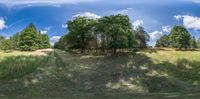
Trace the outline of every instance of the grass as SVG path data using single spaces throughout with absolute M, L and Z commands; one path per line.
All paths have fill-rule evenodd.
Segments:
M 11 99 L 16 98 L 22 99 L 23 98 L 43 98 L 41 99 L 57 98 L 82 99 L 82 98 L 87 99 L 125 99 L 166 99 L 170 98 L 177 99 L 198 99 L 200 88 L 200 59 L 200 51 L 176 51 L 172 49 L 155 49 L 153 50 L 144 50 L 133 53 L 120 53 L 116 55 L 109 56 L 101 55 L 88 55 L 74 54 L 58 50 L 56 50 L 47 56 L 39 54 L 39 56 L 32 52 L 32 56 L 20 56 L 28 52 L 20 52 L 20 55 L 12 55 L 13 52 L 9 53 L 1 53 L 9 56 L 1 59 L 0 64 L 0 70 L 2 74 L 0 76 L 4 80 L 0 80 L 0 98 L 7 98 Z
M 10 79 L 19 78 L 27 75 L 31 73 L 37 69 L 39 67 L 40 67 L 44 66 L 48 59 L 48 57 L 44 56 L 40 57 L 42 56 L 14 56 L 10 57 L 7 57 L 3 59 L 0 63 L 0 77 L 1 81 L 3 79 Z

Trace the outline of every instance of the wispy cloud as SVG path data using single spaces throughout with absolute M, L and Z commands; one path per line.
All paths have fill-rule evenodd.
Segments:
M 8 6 L 14 6 L 23 5 L 30 6 L 45 5 L 51 5 L 55 6 L 56 5 L 58 6 L 62 4 L 74 4 L 88 2 L 94 2 L 98 0 L 1 0 L 0 3 L 0 4 L 4 4 Z

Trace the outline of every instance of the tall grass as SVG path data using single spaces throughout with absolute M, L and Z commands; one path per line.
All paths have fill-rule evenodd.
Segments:
M 8 80 L 10 79 L 23 77 L 35 71 L 38 67 L 45 66 L 46 63 L 48 59 L 48 56 L 11 56 L 4 58 L 0 63 L 0 79 L 8 79 Z

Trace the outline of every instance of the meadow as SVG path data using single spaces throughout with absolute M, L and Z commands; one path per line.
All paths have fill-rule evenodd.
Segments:
M 161 48 L 163 49 L 154 49 L 142 50 L 135 52 L 119 53 L 115 55 L 111 55 L 81 54 L 76 54 L 59 50 L 40 50 L 33 52 L 16 52 L 16 51 L 7 53 L 3 52 L 0 52 L 1 57 L 0 64 L 0 98 L 10 99 L 15 98 L 23 99 L 32 98 L 39 98 L 46 99 L 53 98 L 64 99 L 67 97 L 71 99 L 111 99 L 131 98 L 132 99 L 166 99 L 170 98 L 177 99 L 198 99 L 200 88 L 200 51 L 176 51 L 172 49 Z

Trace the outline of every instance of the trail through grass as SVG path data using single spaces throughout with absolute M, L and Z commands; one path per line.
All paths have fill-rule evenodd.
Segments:
M 9 79 L 5 79 L 0 81 L 0 98 L 19 99 L 35 98 L 48 99 L 108 99 L 172 99 L 198 99 L 200 90 L 199 84 L 200 78 L 199 79 L 200 74 L 198 73 L 199 69 L 199 63 L 198 59 L 186 57 L 182 54 L 189 56 L 198 58 L 199 52 L 176 52 L 163 50 L 149 51 L 140 51 L 136 53 L 131 53 L 127 54 L 123 53 L 116 55 L 112 56 L 96 55 L 81 55 L 73 54 L 59 50 L 55 50 L 45 58 L 40 57 L 36 59 L 32 57 L 26 57 L 26 62 L 37 64 L 41 62 L 45 65 L 33 65 L 34 69 L 29 70 L 29 65 L 25 66 L 25 65 L 16 66 L 16 68 L 8 65 L 10 67 L 14 68 L 14 70 L 18 70 L 19 67 L 24 69 L 26 75 L 14 76 Z M 15 72 L 12 73 L 8 75 L 15 75 Z M 162 57 L 164 53 L 167 57 Z M 20 60 L 24 59 L 16 58 Z M 3 65 L 1 68 L 5 68 Z M 47 61 L 42 61 L 44 59 Z

